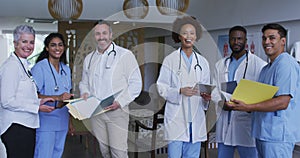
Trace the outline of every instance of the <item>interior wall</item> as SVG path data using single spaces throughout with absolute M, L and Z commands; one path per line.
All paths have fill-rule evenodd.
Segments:
M 26 23 L 24 17 L 1 17 L 0 15 L 0 44 L 1 48 L 0 55 L 0 65 L 2 64 L 4 60 L 8 57 L 9 54 L 7 44 L 7 39 L 4 38 L 3 33 L 6 32 L 13 32 L 16 26 L 23 24 L 29 25 L 33 27 L 34 28 L 36 32 L 56 32 L 57 30 L 57 24 L 47 23 Z
M 299 11 L 300 1 L 298 0 L 288 0 L 284 1 L 280 0 L 263 0 L 265 1 L 257 0 L 228 0 L 224 1 L 214 0 L 200 0 L 196 2 L 191 1 L 188 11 L 187 11 L 189 15 L 193 15 L 197 17 L 201 24 L 207 29 L 214 40 L 217 44 L 219 35 L 224 35 L 228 34 L 229 28 L 235 25 L 241 25 L 246 27 L 249 33 L 260 33 L 262 28 L 264 24 L 269 23 L 279 23 L 283 25 L 288 31 L 287 51 L 289 51 L 292 46 L 295 42 L 300 41 L 300 32 L 299 28 L 300 24 L 300 9 Z
M 26 24 L 31 26 L 37 31 L 42 31 L 40 32 L 49 31 L 57 31 L 58 27 L 58 25 L 54 23 L 55 24 L 49 23 L 26 23 L 25 20 L 27 18 L 23 17 L 6 17 L 0 16 L 0 34 L 2 34 L 2 31 L 5 30 L 14 30 L 15 27 L 22 24 Z
M 0 44 L 1 48 L 0 55 L 1 59 L 0 57 L 0 65 L 5 61 L 8 56 L 8 55 L 7 51 L 4 50 L 8 50 L 7 45 L 7 41 L 2 34 L 1 36 L 0 34 Z
M 290 49 L 295 42 L 300 41 L 300 30 L 299 28 L 300 24 L 300 20 L 292 20 L 294 21 L 277 22 L 280 24 L 285 27 L 288 31 L 287 46 L 287 50 L 289 53 Z M 235 25 L 234 23 L 233 25 L 227 28 L 215 30 L 209 31 L 210 34 L 216 43 L 218 42 L 218 36 L 221 35 L 228 35 L 229 28 Z M 254 33 L 258 32 L 261 33 L 261 30 L 264 24 L 259 24 L 257 25 L 249 25 L 251 26 L 244 25 L 247 30 L 248 33 Z M 261 38 L 259 42 L 260 44 L 261 42 Z M 261 45 L 260 46 L 261 48 Z
M 211 30 L 221 29 L 230 27 L 234 24 L 247 25 L 255 25 L 273 22 L 289 21 L 294 20 L 299 20 L 300 10 L 299 11 L 300 1 L 298 0 L 284 0 L 286 1 L 278 0 L 228 0 L 224 1 L 216 0 L 197 0 L 197 2 L 191 1 L 189 6 L 188 13 L 197 17 L 205 27 L 206 29 Z

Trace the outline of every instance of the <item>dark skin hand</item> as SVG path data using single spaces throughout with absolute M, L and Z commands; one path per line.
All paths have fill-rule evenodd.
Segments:
M 60 95 L 56 95 L 50 96 L 38 94 L 39 98 L 52 98 L 54 102 L 55 101 L 58 101 L 58 103 L 56 107 L 57 108 L 61 108 L 67 104 L 62 101 L 68 99 L 69 99 L 75 95 L 70 93 L 65 92 Z M 48 109 L 47 107 L 43 107 L 43 109 L 48 111 L 50 110 L 48 106 Z
M 247 104 L 240 100 L 232 99 L 231 98 L 230 102 L 225 102 L 225 107 L 226 105 L 229 109 L 234 110 L 250 112 L 254 111 L 265 112 L 272 112 L 280 110 L 283 110 L 287 108 L 290 101 L 291 97 L 290 95 L 281 95 L 265 101 L 259 103 L 253 104 Z
M 39 109 L 39 111 L 44 112 L 52 112 L 55 108 L 51 106 L 45 105 L 43 105 L 47 102 L 51 102 L 56 101 L 52 98 L 43 98 L 42 100 L 41 98 Z

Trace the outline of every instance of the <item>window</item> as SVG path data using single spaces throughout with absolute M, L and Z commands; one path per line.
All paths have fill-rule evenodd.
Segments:
M 36 32 L 35 41 L 35 48 L 33 53 L 27 58 L 30 63 L 31 63 L 31 68 L 34 65 L 37 58 L 41 51 L 43 50 L 44 44 L 43 45 L 44 40 L 49 33 L 47 32 Z M 6 39 L 7 46 L 7 50 L 2 50 L 5 51 L 7 53 L 6 56 L 7 58 L 14 50 L 13 39 L 13 35 L 11 31 L 3 31 L 3 35 L 4 39 Z M 8 33 L 5 33 L 6 32 Z

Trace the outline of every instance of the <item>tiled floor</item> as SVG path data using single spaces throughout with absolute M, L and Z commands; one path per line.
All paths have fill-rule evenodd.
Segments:
M 87 137 L 83 136 L 81 141 L 79 136 L 67 136 L 67 141 L 65 146 L 65 150 L 62 158 L 101 158 L 97 142 L 91 137 L 88 137 L 88 141 L 85 141 Z M 217 149 L 209 149 L 209 157 L 212 158 L 217 158 Z M 294 152 L 293 158 L 300 158 L 300 146 L 296 146 Z M 139 158 L 150 158 L 150 154 L 148 153 L 139 153 Z M 165 155 L 159 155 L 156 157 L 161 158 L 167 158 L 167 155 L 163 154 Z M 133 153 L 129 153 L 129 158 L 133 158 Z M 240 157 L 236 154 L 235 158 L 239 158 Z
M 64 153 L 62 158 L 101 158 L 97 142 L 94 139 L 91 135 L 87 136 L 81 136 L 77 135 L 73 136 L 68 135 L 66 141 Z

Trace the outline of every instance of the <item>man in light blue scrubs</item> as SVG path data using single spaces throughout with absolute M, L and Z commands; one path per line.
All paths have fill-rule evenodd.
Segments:
M 256 138 L 256 147 L 258 151 L 259 157 L 270 158 L 293 158 L 293 151 L 295 143 L 300 141 L 300 121 L 298 121 L 300 117 L 300 105 L 299 107 L 300 99 L 300 67 L 295 59 L 286 52 L 284 50 L 286 42 L 287 30 L 278 24 L 267 24 L 262 29 L 263 36 L 262 37 L 262 45 L 265 51 L 265 54 L 269 57 L 270 63 L 265 66 L 260 73 L 259 82 L 260 82 L 280 87 L 278 91 L 272 99 L 254 104 L 246 104 L 242 101 L 238 100 L 230 100 L 234 103 L 225 103 L 234 110 L 253 112 L 252 136 Z

